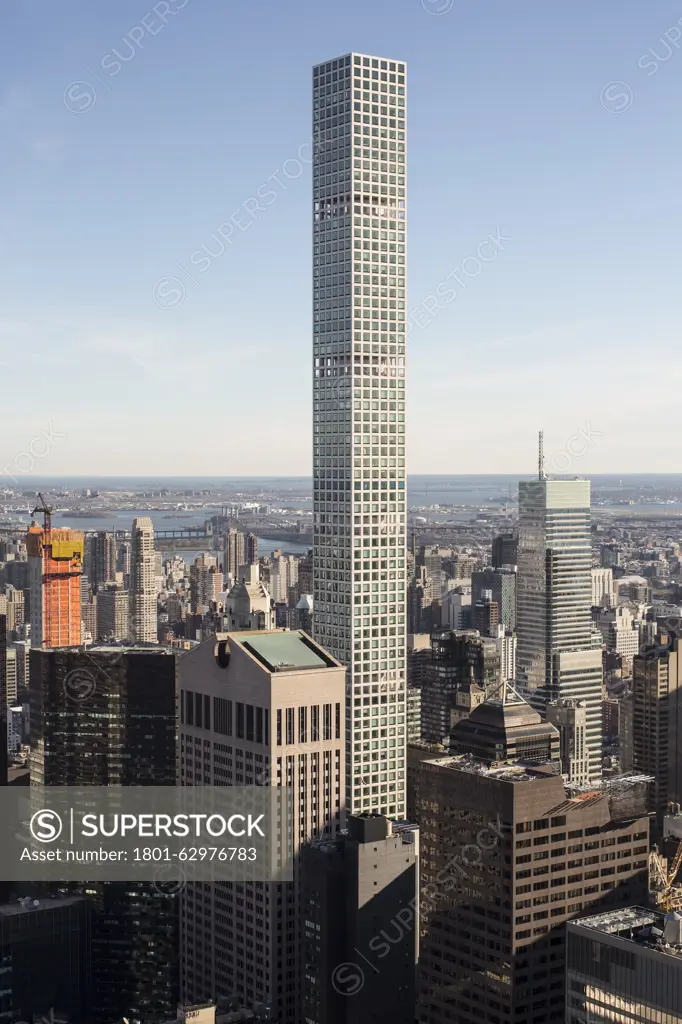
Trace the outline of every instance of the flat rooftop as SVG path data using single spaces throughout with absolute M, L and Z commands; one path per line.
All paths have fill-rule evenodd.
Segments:
M 86 898 L 82 896 L 64 896 L 62 897 L 34 899 L 28 898 L 0 904 L 0 919 L 18 916 L 22 914 L 54 909 L 58 909 L 76 905 L 84 902 Z
M 338 663 L 302 631 L 294 630 L 281 631 L 249 631 L 228 634 L 229 640 L 235 641 L 247 650 L 271 672 L 340 667 Z
M 682 966 L 682 916 L 678 913 L 664 913 L 658 910 L 634 906 L 620 909 L 569 922 L 570 925 L 593 930 L 657 952 L 679 958 Z
M 96 654 L 109 655 L 115 654 L 119 655 L 129 653 L 164 654 L 177 656 L 179 650 L 163 645 L 151 643 L 127 644 L 115 644 L 95 644 L 86 646 L 74 645 L 51 648 L 34 648 L 42 653 L 64 652 L 80 653 L 86 655 Z
M 433 764 L 455 771 L 484 776 L 507 782 L 518 783 L 550 777 L 559 777 L 550 764 L 533 765 L 520 762 L 512 761 L 489 765 L 466 754 L 453 756 L 448 756 L 424 759 L 424 763 Z
M 616 910 L 580 919 L 574 922 L 578 925 L 609 934 L 619 934 L 620 932 L 653 924 L 657 919 L 663 916 L 655 910 L 635 906 Z

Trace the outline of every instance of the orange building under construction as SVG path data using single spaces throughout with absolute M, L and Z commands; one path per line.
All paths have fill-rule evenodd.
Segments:
M 48 648 L 81 644 L 81 584 L 84 543 L 84 533 L 67 529 L 53 529 L 47 515 L 45 528 L 34 521 L 28 530 L 27 541 L 30 581 L 30 614 L 32 646 Z

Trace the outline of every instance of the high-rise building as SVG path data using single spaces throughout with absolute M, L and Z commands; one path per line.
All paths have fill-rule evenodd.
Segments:
M 566 697 L 584 700 L 587 708 L 587 742 L 592 778 L 600 777 L 602 760 L 601 703 L 603 673 L 601 645 L 594 638 L 591 608 L 592 587 L 591 570 L 590 481 L 578 479 L 547 479 L 541 466 L 538 480 L 519 483 L 519 538 L 517 592 L 517 684 L 522 695 L 543 714 L 548 701 Z
M 257 563 L 258 559 L 258 537 L 249 531 L 245 536 L 244 541 L 244 564 L 248 565 Z
M 128 640 L 130 633 L 130 595 L 118 583 L 107 583 L 101 585 L 97 595 L 97 641 L 119 641 Z
M 487 591 L 491 592 L 492 600 L 498 605 L 499 619 L 500 623 L 507 629 L 513 631 L 516 626 L 516 571 L 509 566 L 495 568 L 487 567 L 473 572 L 471 578 L 471 591 L 472 607 L 482 600 L 482 595 Z
M 114 533 L 99 530 L 97 533 L 86 534 L 85 545 L 84 570 L 95 593 L 99 591 L 101 586 L 114 580 L 116 571 L 116 542 Z
M 132 545 L 128 535 L 126 533 L 126 539 L 122 540 L 118 543 L 116 561 L 116 567 L 117 573 L 121 573 L 123 577 L 122 582 L 125 589 L 129 589 L 130 584 L 132 553 Z
M 474 687 L 480 688 L 484 696 L 496 694 L 501 688 L 500 658 L 496 643 L 493 639 L 480 636 L 476 631 L 445 631 L 434 633 L 431 639 L 431 659 L 426 668 L 422 684 L 421 715 L 422 737 L 426 742 L 447 744 L 451 728 L 457 718 L 458 695 L 460 691 Z
M 138 642 L 156 643 L 158 638 L 157 611 L 156 558 L 154 542 L 154 531 L 152 521 L 149 517 L 140 517 L 133 521 L 132 533 L 130 574 L 131 578 L 131 634 L 133 639 Z
M 622 564 L 622 551 L 616 543 L 601 544 L 600 555 L 602 567 L 609 568 L 620 567 Z
M 499 605 L 493 598 L 492 590 L 483 590 L 480 598 L 473 607 L 473 628 L 485 636 L 493 637 L 497 637 L 500 622 L 499 613 Z
M 500 568 L 506 566 L 516 566 L 518 559 L 518 538 L 516 534 L 509 532 L 495 536 L 492 543 L 492 555 L 491 560 L 493 568 Z
M 5 612 L 7 616 L 7 627 L 8 633 L 15 632 L 25 621 L 25 595 L 23 589 L 19 589 L 11 584 L 7 584 L 4 589 L 4 596 L 6 601 Z M 22 563 L 26 567 L 28 575 L 28 563 Z
M 651 1022 L 663 1024 L 682 1024 L 682 919 L 678 913 L 665 914 L 643 907 L 631 906 L 570 922 L 567 927 L 567 957 L 566 1024 L 587 1024 L 610 1021 L 620 1024 Z
M 433 625 L 432 618 L 432 603 L 435 596 L 440 596 L 440 588 L 434 593 L 432 583 L 424 566 L 417 566 L 413 577 L 407 589 L 407 628 L 409 634 L 430 633 Z
M 7 785 L 8 761 L 8 735 L 7 710 L 9 701 L 8 684 L 7 637 L 7 617 L 4 611 L 6 604 L 4 598 L 0 597 L 0 785 Z
M 81 601 L 81 643 L 91 643 L 96 639 L 97 633 L 97 607 L 98 599 L 97 595 L 90 595 L 88 598 Z
M 550 701 L 545 708 L 547 721 L 552 723 L 560 733 L 560 748 L 561 770 L 568 782 L 578 785 L 587 784 L 591 777 L 589 751 L 587 744 L 587 708 L 584 701 L 571 698 L 560 698 L 555 701 Z
M 217 599 L 216 590 L 218 595 L 222 591 L 223 581 L 222 573 L 217 569 L 217 559 L 213 556 L 203 553 L 196 557 L 193 564 L 190 568 L 190 594 L 191 610 L 195 612 L 207 609 L 211 603 Z
M 406 71 L 404 62 L 352 53 L 316 66 L 313 72 L 313 275 L 314 307 L 313 380 L 314 629 L 319 643 L 348 668 L 347 751 L 348 810 L 354 813 L 373 810 L 392 816 L 405 816 L 406 653 L 405 604 L 406 575 L 405 463 Z M 369 739 L 376 730 L 376 747 Z
M 427 667 L 432 658 L 431 639 L 430 634 L 419 633 L 417 634 L 408 634 L 407 641 L 407 679 L 408 687 L 421 687 L 424 680 Z
M 415 825 L 393 824 L 381 816 L 349 817 L 347 834 L 336 839 L 316 841 L 303 847 L 301 869 L 302 883 L 301 916 L 303 923 L 303 1020 L 320 1024 L 385 1024 L 413 1024 L 416 994 L 416 964 L 418 947 L 419 831 Z M 349 991 L 357 983 L 358 991 Z
M 516 679 L 517 634 L 506 630 L 501 625 L 498 629 L 495 641 L 500 656 L 501 666 L 501 681 L 506 682 L 511 681 Z
M 473 1024 L 496 1020 L 501 1024 L 564 1021 L 565 985 L 565 922 L 603 906 L 626 906 L 647 897 L 649 823 L 643 801 L 603 792 L 573 794 L 549 765 L 531 766 L 525 762 L 509 762 L 488 766 L 464 756 L 423 760 L 419 766 L 417 819 L 420 823 L 422 918 L 418 1020 L 424 1024 Z
M 454 630 L 470 628 L 472 620 L 472 601 L 471 586 L 466 584 L 460 584 L 449 590 L 443 596 L 441 618 L 443 628 Z
M 596 627 L 600 630 L 604 643 L 613 651 L 621 656 L 623 669 L 629 676 L 631 672 L 633 658 L 639 651 L 643 637 L 640 636 L 642 623 L 636 606 L 625 604 L 614 607 L 594 609 L 593 616 Z
M 30 705 L 31 785 L 52 786 L 172 786 L 176 784 L 177 742 L 176 683 L 177 665 L 175 653 L 165 648 L 95 646 L 86 651 L 70 648 L 31 650 Z M 88 892 L 93 908 L 92 937 L 93 1000 L 88 1024 L 107 1024 L 122 1017 L 158 1024 L 170 1019 L 178 1000 L 178 915 L 176 902 L 144 882 L 89 883 Z
M 31 646 L 31 640 L 17 640 L 11 642 L 10 647 L 16 651 L 17 698 L 21 701 L 28 699 L 29 676 L 29 657 Z
M 0 905 L 0 970 L 2 974 L 2 989 L 0 993 L 0 1014 L 5 1021 L 67 1021 L 71 1024 L 89 1024 L 91 989 L 91 925 L 89 901 L 83 896 L 61 896 L 44 899 L 25 898 Z
M 54 647 L 81 643 L 81 582 L 84 541 L 82 533 L 65 529 L 51 529 L 48 519 L 46 530 L 34 522 L 29 528 L 26 542 L 29 562 L 31 640 L 34 647 Z
M 592 586 L 592 607 L 611 607 L 614 603 L 615 597 L 614 593 L 613 572 L 612 568 L 596 567 L 591 568 Z
M 631 700 L 631 718 L 630 727 L 631 759 L 628 763 L 634 771 L 653 776 L 654 780 L 649 791 L 651 812 L 656 812 L 659 830 L 669 803 L 682 803 L 682 653 L 679 639 L 669 634 L 658 633 L 656 644 L 634 658 Z
M 407 691 L 407 739 L 408 745 L 421 742 L 421 688 L 408 686 Z
M 297 861 L 303 842 L 317 836 L 333 837 L 343 824 L 345 758 L 344 735 L 345 672 L 341 666 L 303 632 L 251 630 L 243 633 L 220 634 L 184 655 L 181 660 L 181 780 L 183 785 L 243 786 L 262 785 L 292 789 L 291 838 L 295 862 L 293 883 L 251 882 L 189 885 L 182 895 L 182 998 L 189 1003 L 232 997 L 254 1009 L 269 1008 L 278 1024 L 300 1024 L 300 866 Z
M 275 554 L 272 559 L 270 566 L 269 592 L 275 604 L 287 601 L 289 588 L 298 582 L 298 563 L 295 556 L 289 555 Z
M 224 560 L 224 569 L 225 573 L 230 575 L 235 581 L 239 580 L 241 567 L 251 561 L 246 558 L 245 545 L 245 535 L 235 528 L 229 528 L 225 537 Z M 254 557 L 253 561 L 257 561 Z
M 8 645 L 5 654 L 5 676 L 6 698 L 8 704 L 15 704 L 18 696 L 17 675 L 17 650 Z

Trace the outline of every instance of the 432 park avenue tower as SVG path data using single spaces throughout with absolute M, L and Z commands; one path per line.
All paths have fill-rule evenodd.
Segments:
M 353 53 L 316 66 L 313 71 L 313 277 L 314 302 L 313 383 L 314 617 L 316 640 L 347 667 L 347 811 L 355 813 L 374 810 L 399 818 L 405 815 L 406 673 L 405 599 L 406 595 L 405 351 L 406 225 L 406 68 L 403 62 Z

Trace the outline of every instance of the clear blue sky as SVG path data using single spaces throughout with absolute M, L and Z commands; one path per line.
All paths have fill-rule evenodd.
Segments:
M 519 472 L 533 469 L 536 430 L 543 425 L 549 454 L 588 423 L 599 434 L 575 468 L 577 472 L 679 471 L 680 287 L 682 50 L 677 42 L 682 6 L 667 0 L 556 3 L 545 0 L 455 0 L 403 0 L 260 0 L 172 0 L 155 6 L 147 0 L 72 1 L 62 4 L 5 4 L 0 12 L 0 207 L 2 415 L 0 469 L 51 423 L 64 436 L 35 467 L 40 474 L 307 474 L 310 470 L 310 169 L 295 179 L 297 152 L 310 136 L 311 64 L 354 50 L 408 61 L 410 307 L 414 309 L 498 227 L 509 240 L 496 259 L 464 283 L 456 298 L 410 335 L 408 453 L 412 472 Z M 225 222 L 275 173 L 277 198 L 198 276 L 189 259 Z M 185 298 L 175 309 L 154 302 L 154 283 L 176 275 L 184 281 Z M 163 282 L 156 295 L 172 303 L 174 285 Z

